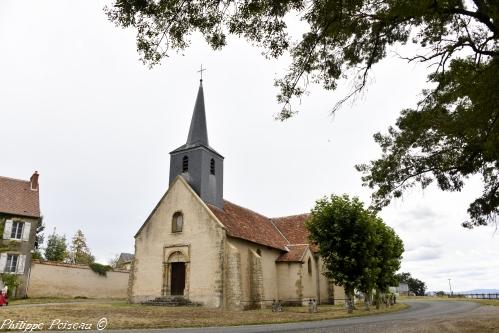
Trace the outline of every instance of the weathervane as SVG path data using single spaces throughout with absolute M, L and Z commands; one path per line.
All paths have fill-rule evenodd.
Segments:
M 204 80 L 203 79 L 202 74 L 203 76 L 203 71 L 207 70 L 205 68 L 203 69 L 202 63 L 200 69 L 201 70 L 196 71 L 200 73 L 200 81 Z

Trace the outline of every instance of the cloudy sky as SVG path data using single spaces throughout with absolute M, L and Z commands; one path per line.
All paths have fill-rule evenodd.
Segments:
M 225 156 L 224 195 L 226 199 L 272 217 L 308 212 L 317 198 L 334 193 L 356 195 L 369 202 L 369 190 L 361 186 L 360 174 L 354 170 L 354 165 L 376 158 L 381 153 L 371 137 L 375 132 L 384 131 L 395 121 L 401 109 L 415 106 L 428 70 L 424 65 L 407 64 L 393 55 L 375 67 L 368 90 L 352 104 L 347 105 L 332 117 L 329 112 L 335 101 L 348 91 L 348 81 L 336 92 L 325 91 L 318 86 L 311 87 L 310 94 L 302 99 L 297 116 L 283 123 L 274 120 L 273 115 L 279 111 L 273 80 L 285 71 L 290 59 L 266 60 L 260 50 L 250 46 L 244 40 L 230 39 L 230 46 L 219 52 L 212 51 L 198 35 L 193 36 L 191 48 L 180 54 L 173 54 L 160 65 L 151 70 L 142 65 L 136 52 L 134 30 L 120 30 L 108 21 L 101 8 L 110 1 L 4 1 L 0 1 L 0 175 L 27 180 L 35 169 L 40 173 L 41 205 L 48 234 L 54 229 L 70 238 L 78 229 L 82 229 L 94 254 L 102 263 L 120 252 L 133 252 L 133 236 L 168 187 L 169 152 L 185 142 L 199 81 L 198 69 L 201 63 L 207 68 L 204 77 L 205 97 L 210 145 Z M 468 230 L 461 227 L 469 202 L 480 193 L 480 179 L 471 178 L 462 193 L 442 193 L 432 187 L 426 190 L 414 189 L 382 212 L 382 218 L 403 238 L 406 251 L 401 269 L 426 282 L 430 290 L 448 290 L 450 277 L 453 290 L 467 290 L 475 288 L 499 288 L 499 235 L 492 226 Z

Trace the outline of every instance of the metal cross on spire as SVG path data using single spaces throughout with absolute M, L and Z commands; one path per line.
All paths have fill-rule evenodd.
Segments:
M 207 70 L 205 69 L 207 68 L 203 68 L 202 63 L 200 69 L 201 70 L 196 71 L 200 73 L 200 81 L 204 80 L 203 79 L 202 74 L 203 76 L 203 71 Z

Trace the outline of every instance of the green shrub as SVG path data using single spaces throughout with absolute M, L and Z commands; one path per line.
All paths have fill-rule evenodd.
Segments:
M 32 259 L 44 260 L 42 259 L 44 259 L 42 254 L 40 250 L 36 249 L 32 254 Z
M 4 273 L 0 275 L 1 277 L 2 282 L 8 287 L 8 297 L 10 298 L 12 297 L 12 293 L 16 287 L 20 285 L 20 281 L 18 276 L 14 274 Z
M 107 276 L 107 272 L 113 269 L 112 268 L 112 267 L 108 265 L 104 265 L 97 263 L 92 263 L 88 265 L 94 272 L 102 276 Z

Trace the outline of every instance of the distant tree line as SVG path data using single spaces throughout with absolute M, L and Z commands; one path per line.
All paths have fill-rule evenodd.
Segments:
M 87 244 L 85 236 L 81 230 L 78 230 L 73 237 L 70 244 L 68 245 L 65 235 L 58 235 L 55 231 L 47 237 L 47 244 L 43 256 L 40 251 L 35 257 L 52 261 L 76 264 L 83 264 L 88 265 L 95 262 L 95 258 L 91 253 L 90 249 Z
M 414 293 L 414 295 L 419 296 L 424 296 L 427 288 L 425 283 L 417 278 L 413 278 L 410 273 L 408 273 L 402 272 L 404 273 L 397 274 L 397 278 L 399 281 L 399 283 L 407 283 L 409 291 L 409 293 Z

